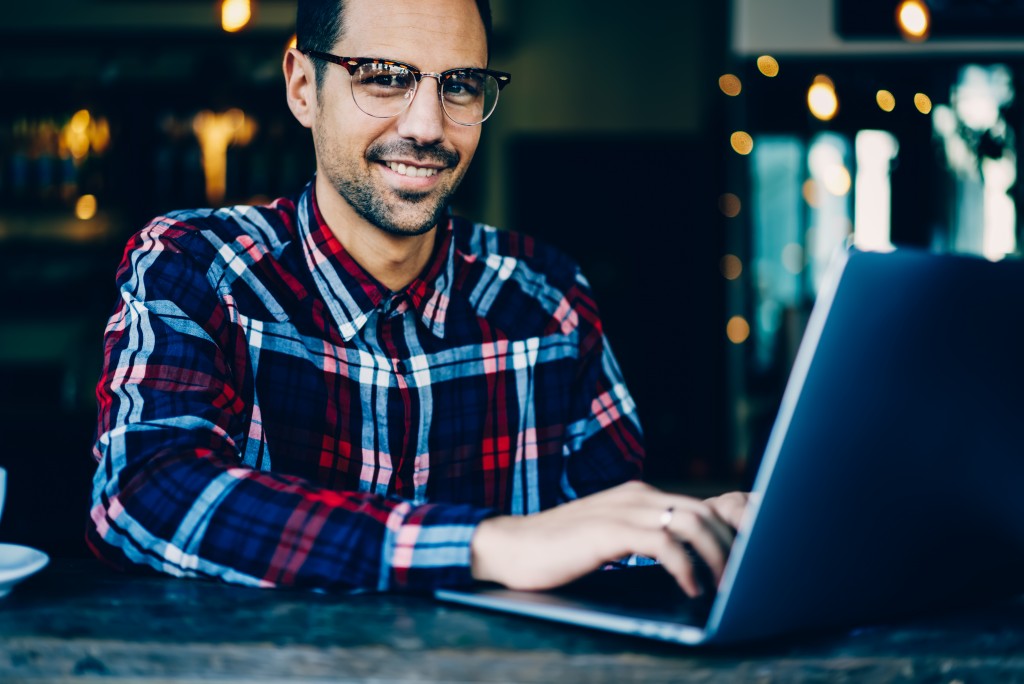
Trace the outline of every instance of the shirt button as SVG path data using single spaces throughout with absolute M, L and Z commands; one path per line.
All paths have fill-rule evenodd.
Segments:
M 395 369 L 397 373 L 405 375 L 406 371 L 406 365 L 404 361 L 400 360 L 395 364 Z

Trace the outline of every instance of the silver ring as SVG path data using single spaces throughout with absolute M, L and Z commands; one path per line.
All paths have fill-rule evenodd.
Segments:
M 673 518 L 674 512 L 674 507 L 670 506 L 664 510 L 661 514 L 660 519 L 660 525 L 661 529 L 667 531 L 671 522 Z

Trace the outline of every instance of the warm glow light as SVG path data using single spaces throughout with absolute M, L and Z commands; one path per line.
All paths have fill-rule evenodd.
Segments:
M 735 218 L 741 212 L 741 202 L 738 196 L 732 193 L 725 193 L 719 197 L 718 206 L 721 213 L 728 218 Z
M 728 339 L 735 344 L 740 344 L 744 342 L 748 339 L 750 332 L 750 327 L 748 322 L 741 316 L 732 316 L 728 322 L 726 331 Z
M 60 139 L 61 147 L 71 154 L 76 161 L 81 161 L 88 155 L 90 147 L 90 129 L 95 128 L 90 111 L 83 109 L 76 112 L 60 132 Z
M 930 98 L 926 95 L 922 93 L 916 93 L 914 97 L 914 104 L 918 111 L 926 115 L 930 113 L 932 109 L 932 103 Z
M 930 12 L 926 3 L 921 0 L 905 0 L 897 7 L 896 18 L 897 26 L 905 39 L 916 42 L 926 40 L 930 29 Z
M 889 91 L 883 89 L 876 92 L 876 101 L 880 109 L 886 112 L 891 112 L 894 110 L 896 103 L 894 95 Z
M 818 184 L 812 179 L 807 179 L 802 186 L 802 195 L 806 203 L 813 208 L 818 207 Z
M 741 276 L 743 269 L 742 261 L 736 256 L 731 254 L 727 254 L 721 259 L 720 268 L 723 276 L 728 280 L 732 281 L 736 280 Z
M 839 164 L 835 164 L 827 167 L 824 171 L 822 180 L 826 190 L 830 193 L 836 196 L 845 196 L 850 190 L 852 183 L 850 172 L 843 166 Z
M 256 123 L 241 110 L 235 108 L 223 113 L 216 113 L 207 110 L 198 113 L 193 120 L 193 130 L 199 141 L 206 183 L 206 193 L 208 201 L 212 204 L 218 204 L 224 199 L 226 188 L 227 149 L 229 145 L 247 145 L 256 132 Z
M 726 95 L 734 97 L 740 94 L 742 90 L 742 84 L 740 79 L 734 74 L 724 74 L 719 79 L 719 87 Z
M 85 109 L 81 109 L 72 116 L 69 124 L 71 129 L 77 133 L 86 133 L 87 130 L 91 121 L 91 115 L 89 111 Z
M 92 219 L 96 215 L 98 206 L 97 200 L 95 196 L 91 194 L 86 194 L 78 198 L 75 207 L 75 214 L 78 219 L 85 221 Z
M 813 116 L 823 121 L 828 121 L 835 117 L 838 110 L 838 100 L 833 83 L 827 76 L 818 75 L 808 90 L 807 97 L 808 106 Z
M 293 35 L 289 42 L 288 47 L 291 48 L 297 48 L 297 36 Z
M 730 140 L 731 145 L 734 151 L 742 155 L 748 155 L 753 149 L 754 142 L 752 137 L 746 131 L 736 131 L 731 135 Z
M 221 11 L 222 29 L 227 32 L 237 32 L 246 26 L 249 22 L 251 18 L 251 8 L 249 0 L 223 0 Z
M 757 67 L 762 74 L 768 77 L 774 77 L 778 75 L 779 71 L 779 65 L 775 58 L 768 55 L 763 55 L 757 58 Z
M 94 151 L 99 154 L 103 154 L 110 143 L 111 134 L 108 120 L 104 116 L 94 120 L 94 125 L 90 131 L 90 139 L 91 145 Z

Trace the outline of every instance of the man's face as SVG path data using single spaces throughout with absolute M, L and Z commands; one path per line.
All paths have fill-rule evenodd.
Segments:
M 385 119 L 371 117 L 357 108 L 351 94 L 349 73 L 341 67 L 328 64 L 312 129 L 319 173 L 359 216 L 392 235 L 421 235 L 435 226 L 465 173 L 478 146 L 481 126 L 459 126 L 444 115 L 438 95 L 436 78 L 422 78 L 410 107 L 396 117 Z M 344 32 L 332 51 L 339 56 L 390 59 L 410 64 L 425 72 L 437 73 L 457 67 L 486 67 L 487 48 L 484 28 L 473 0 L 345 0 Z

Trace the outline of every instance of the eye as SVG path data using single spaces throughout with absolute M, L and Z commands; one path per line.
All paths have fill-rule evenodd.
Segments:
M 391 90 L 404 91 L 412 87 L 413 76 L 406 68 L 374 63 L 366 65 L 360 68 L 355 77 L 360 87 L 385 91 Z
M 484 89 L 484 83 L 485 75 L 470 71 L 461 71 L 454 74 L 445 80 L 444 89 L 444 96 L 452 102 L 466 102 L 474 100 L 480 96 Z

